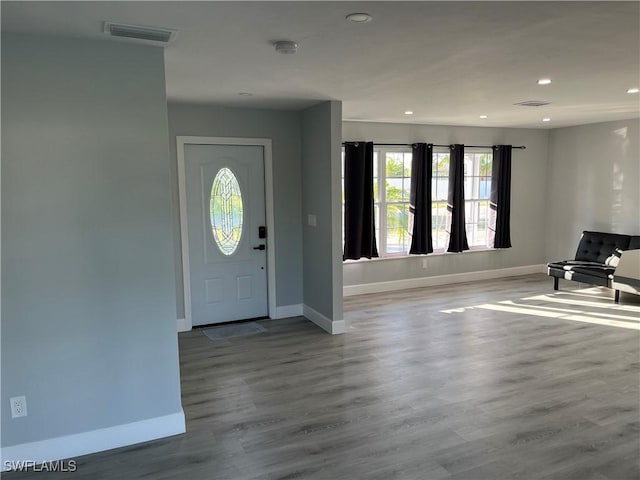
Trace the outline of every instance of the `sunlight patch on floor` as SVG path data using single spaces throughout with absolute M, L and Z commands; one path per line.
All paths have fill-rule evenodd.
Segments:
M 629 321 L 607 319 L 587 314 L 581 314 L 584 312 L 568 313 L 565 311 L 556 311 L 556 312 L 545 310 L 535 307 L 519 307 L 514 305 L 502 304 L 502 302 L 497 304 L 485 304 L 476 306 L 475 308 L 512 313 L 522 314 L 540 317 L 556 318 L 608 326 L 640 330 L 640 322 L 637 318 Z
M 585 307 L 589 307 L 622 311 L 634 312 L 640 315 L 640 307 L 631 305 L 623 305 L 611 303 L 593 302 L 590 301 L 576 300 L 568 298 L 561 298 L 562 293 L 558 294 L 547 294 L 524 298 L 521 300 L 532 300 L 556 303 L 560 303 L 568 305 L 572 305 Z
M 480 309 L 547 318 L 554 318 L 635 330 L 640 330 L 640 306 L 614 304 L 610 299 L 597 294 L 598 290 L 586 289 L 581 291 L 567 292 L 558 292 L 521 298 L 518 302 L 509 300 L 464 307 L 453 308 L 441 311 L 441 313 L 451 314 L 462 313 L 475 309 Z

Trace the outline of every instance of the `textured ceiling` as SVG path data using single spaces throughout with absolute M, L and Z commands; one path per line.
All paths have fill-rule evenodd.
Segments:
M 605 121 L 640 116 L 640 96 L 625 93 L 628 88 L 640 86 L 640 2 L 162 2 L 1 2 L 3 31 L 108 39 L 102 32 L 103 20 L 179 29 L 178 39 L 165 50 L 168 100 L 248 107 L 298 109 L 326 99 L 342 100 L 344 119 L 453 125 L 475 125 L 547 128 Z M 271 42 L 283 39 L 298 41 L 300 50 L 294 55 L 276 54 Z M 351 24 L 344 19 L 349 12 L 369 12 L 374 20 L 364 24 Z M 512 104 L 529 100 L 544 100 L 551 104 L 543 107 L 519 107 Z M 553 78 L 553 84 L 539 87 L 535 81 L 543 76 Z M 542 124 L 542 117 L 551 117 L 551 122 Z M 404 110 L 412 110 L 415 115 L 405 116 Z M 239 92 L 250 92 L 252 96 L 239 96 Z

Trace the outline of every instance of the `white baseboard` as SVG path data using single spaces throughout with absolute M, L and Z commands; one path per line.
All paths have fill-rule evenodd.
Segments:
M 487 270 L 454 274 L 406 279 L 355 285 L 343 286 L 343 294 L 345 297 L 357 295 L 409 289 L 440 285 L 495 279 L 538 273 L 546 273 L 546 265 L 529 265 L 523 266 L 491 270 Z
M 302 304 L 295 304 L 293 305 L 289 305 L 278 307 L 276 307 L 275 315 L 273 315 L 270 317 L 274 319 L 287 318 L 294 317 L 303 315 L 303 308 Z
M 192 328 L 190 324 L 189 326 L 185 318 L 180 318 L 178 319 L 177 320 L 177 332 L 183 332 L 190 331 Z
M 148 441 L 183 433 L 186 431 L 184 413 L 182 409 L 178 413 L 91 431 L 33 442 L 4 447 L 0 451 L 1 469 L 5 470 L 10 462 L 28 461 L 43 462 L 62 460 Z
M 303 305 L 303 316 L 327 332 L 333 335 L 338 334 L 342 334 L 346 332 L 346 325 L 345 320 L 335 320 L 333 321 L 307 305 Z

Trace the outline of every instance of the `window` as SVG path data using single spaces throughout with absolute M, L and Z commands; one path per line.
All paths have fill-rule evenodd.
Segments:
M 465 152 L 464 162 L 465 182 L 465 224 L 468 243 L 470 247 L 488 246 L 489 222 L 489 204 L 491 192 L 492 152 L 488 151 L 477 151 L 475 152 Z
M 377 163 L 378 183 L 377 187 L 378 195 L 376 224 L 379 228 L 377 234 L 380 255 L 390 255 L 407 253 L 410 247 L 411 239 L 409 229 L 409 208 L 412 152 L 408 151 L 391 151 L 380 149 L 376 160 L 374 156 L 374 164 Z M 374 177 L 377 171 L 374 166 Z
M 409 252 L 411 240 L 408 230 L 409 216 L 409 204 L 412 155 L 410 150 L 388 150 L 377 148 L 374 150 L 373 165 L 374 210 L 376 229 L 375 233 L 378 249 L 380 256 L 391 256 Z M 342 155 L 342 228 L 344 242 L 344 149 Z
M 444 251 L 447 246 L 447 235 L 446 231 L 447 223 L 448 180 L 449 176 L 450 155 L 449 152 L 442 149 L 438 149 L 433 151 L 432 176 L 432 238 L 434 251 Z
M 396 256 L 409 253 L 411 237 L 409 230 L 409 208 L 412 153 L 410 149 L 388 149 L 376 147 L 374 151 L 374 205 L 378 251 L 381 257 Z M 476 149 L 465 152 L 465 212 L 467 240 L 470 247 L 486 247 L 488 240 L 489 203 L 491 187 L 492 151 L 488 149 Z M 432 235 L 434 252 L 444 252 L 447 247 L 447 210 L 450 156 L 448 148 L 434 148 L 432 170 Z M 343 166 L 342 171 L 343 235 L 344 233 L 344 150 L 342 157 Z
M 236 250 L 240 242 L 243 228 L 243 205 L 242 194 L 236 176 L 229 168 L 224 167 L 219 170 L 214 179 L 212 184 L 210 202 L 210 218 L 213 237 L 220 251 L 225 255 L 232 255 Z

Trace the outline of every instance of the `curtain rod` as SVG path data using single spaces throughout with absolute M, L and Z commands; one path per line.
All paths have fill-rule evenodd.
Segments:
M 388 146 L 407 147 L 411 147 L 415 144 L 397 143 L 374 143 L 374 146 Z M 490 149 L 494 147 L 492 146 L 463 145 L 466 147 L 471 148 L 486 148 Z M 452 145 L 450 144 L 445 145 L 441 144 L 431 144 L 435 147 L 449 147 Z M 512 146 L 512 149 L 522 149 L 522 150 L 526 149 L 526 146 Z M 342 145 L 351 144 L 356 144 L 361 142 L 343 142 Z

